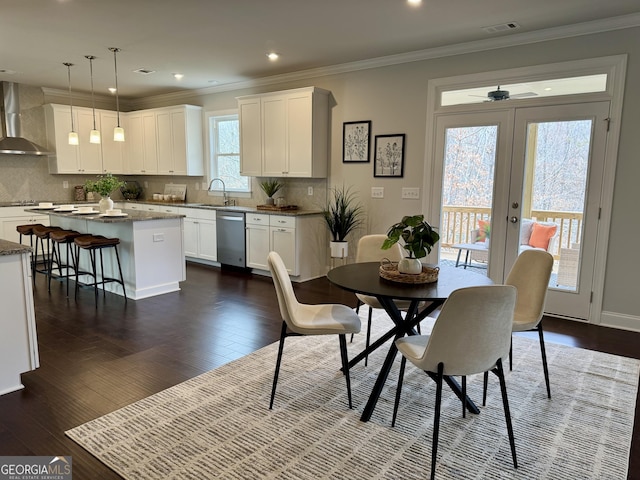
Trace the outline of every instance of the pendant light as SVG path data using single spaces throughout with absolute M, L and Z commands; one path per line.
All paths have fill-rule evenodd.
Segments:
M 75 65 L 67 62 L 62 64 L 68 68 L 68 76 L 69 96 L 69 100 L 71 119 L 71 130 L 68 135 L 68 145 L 78 145 L 79 143 L 78 133 L 75 131 L 74 127 L 73 106 L 71 88 L 71 80 L 70 67 Z
M 109 50 L 113 52 L 114 58 L 115 84 L 116 105 L 117 113 L 117 125 L 114 129 L 114 135 L 113 140 L 117 142 L 125 142 L 125 135 L 124 128 L 120 127 L 119 106 L 118 79 L 116 54 L 121 50 L 115 47 L 110 47 Z
M 95 144 L 101 144 L 100 132 L 96 128 L 95 103 L 94 94 L 93 77 L 92 61 L 97 57 L 90 55 L 84 56 L 89 60 L 90 64 L 91 86 L 92 105 L 93 117 L 93 128 L 90 133 L 89 142 Z

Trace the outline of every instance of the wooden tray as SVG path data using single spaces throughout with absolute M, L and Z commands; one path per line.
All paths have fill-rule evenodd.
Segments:
M 297 210 L 299 206 L 293 205 L 280 206 L 272 205 L 258 205 L 255 207 L 259 210 L 278 211 L 284 211 Z

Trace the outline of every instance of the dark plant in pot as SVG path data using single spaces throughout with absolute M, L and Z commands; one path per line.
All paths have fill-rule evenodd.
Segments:
M 433 246 L 439 241 L 440 237 L 433 227 L 425 220 L 423 215 L 416 215 L 412 216 L 404 216 L 401 221 L 391 226 L 388 231 L 387 237 L 382 246 L 383 249 L 388 249 L 402 238 L 403 242 L 402 246 L 408 253 L 408 258 L 403 259 L 398 266 L 398 272 L 405 273 L 418 274 L 422 272 L 422 265 L 419 259 L 424 257 L 431 252 Z
M 361 226 L 364 220 L 364 209 L 357 199 L 356 195 L 348 188 L 343 187 L 335 187 L 330 190 L 330 197 L 326 206 L 323 210 L 323 215 L 331 235 L 331 253 L 332 257 L 342 258 L 348 256 L 348 243 L 346 238 L 349 233 Z

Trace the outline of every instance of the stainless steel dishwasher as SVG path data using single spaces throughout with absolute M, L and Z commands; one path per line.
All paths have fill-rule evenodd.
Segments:
M 223 210 L 218 210 L 216 217 L 217 259 L 221 264 L 242 267 L 246 267 L 245 228 L 245 214 L 242 212 L 234 212 Z

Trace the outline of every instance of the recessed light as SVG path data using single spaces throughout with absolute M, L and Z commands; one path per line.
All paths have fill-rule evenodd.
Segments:
M 413 6 L 417 6 L 422 4 L 422 0 L 407 0 L 407 3 Z
M 117 90 L 116 89 L 115 87 L 109 87 L 108 89 L 110 93 L 115 94 Z
M 173 75 L 175 79 L 180 80 L 184 77 L 184 75 L 180 73 L 174 73 Z
M 544 91 L 551 91 L 552 89 L 551 87 L 548 87 L 544 88 Z
M 270 59 L 268 60 L 274 61 L 278 59 L 279 58 L 279 54 L 274 52 L 271 52 L 266 54 L 266 56 Z

